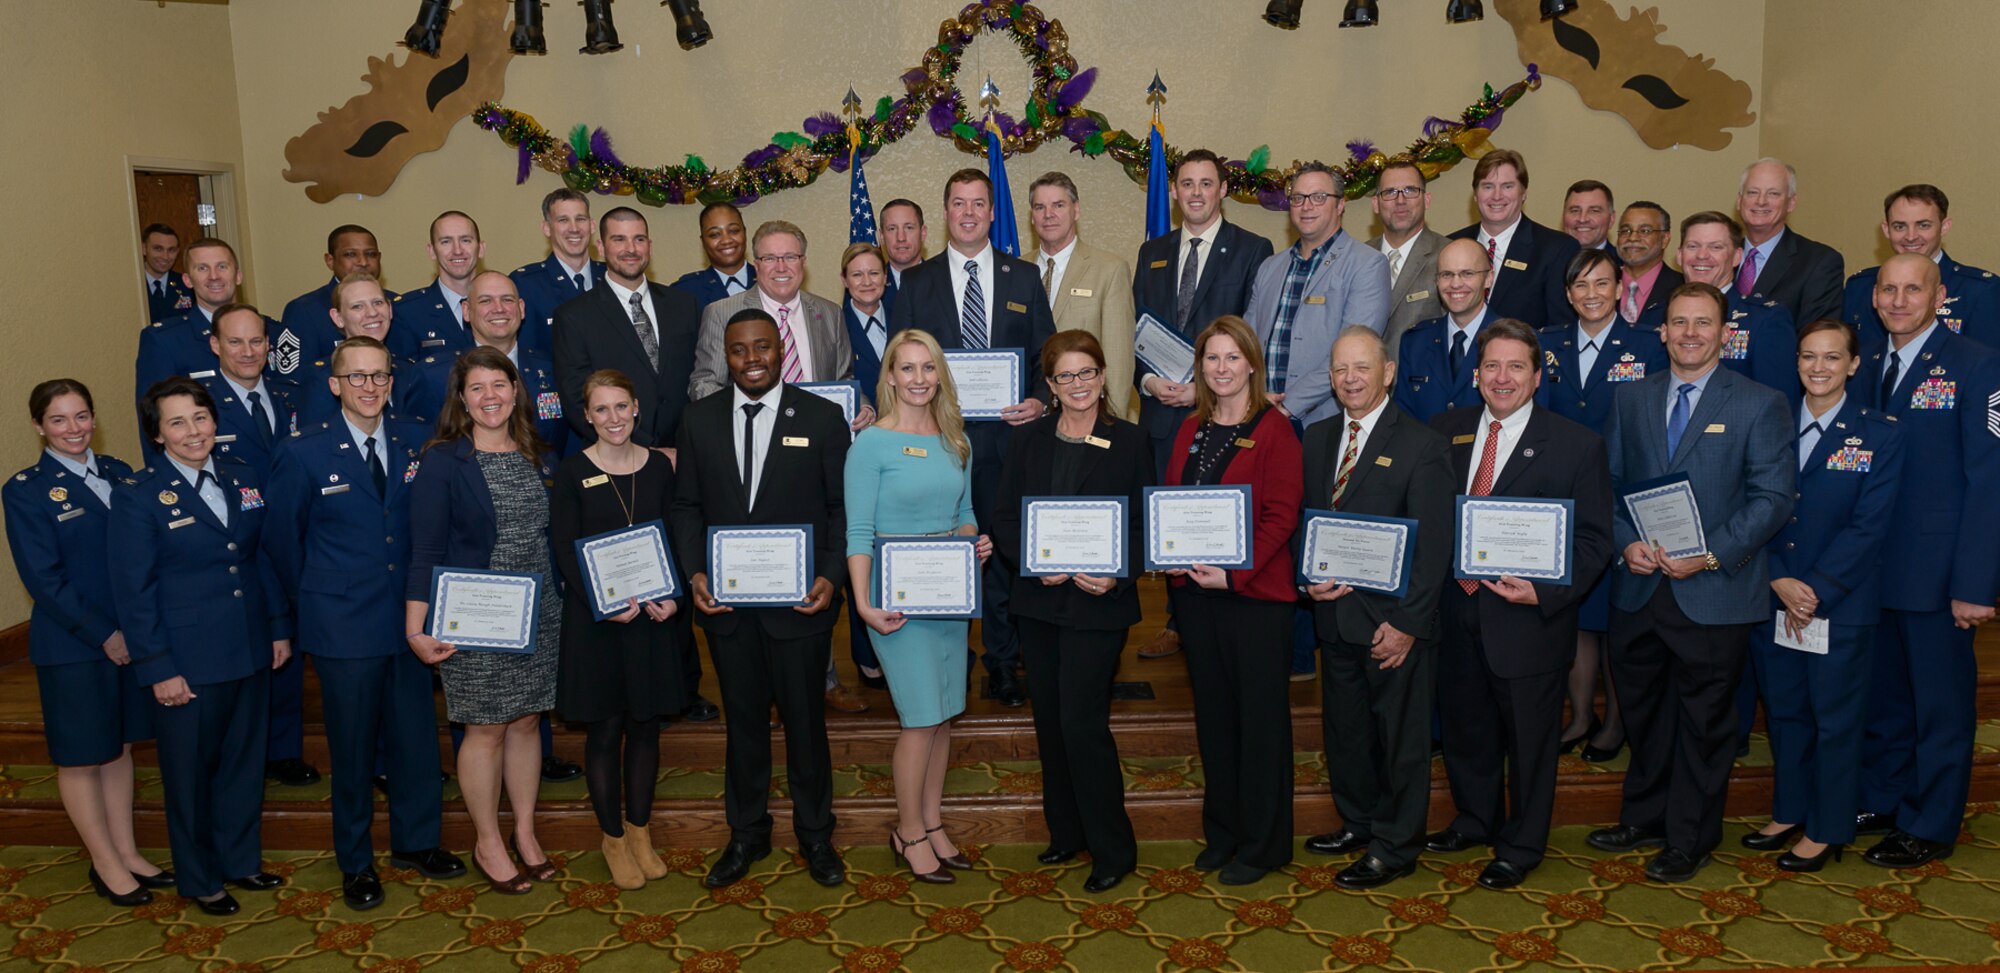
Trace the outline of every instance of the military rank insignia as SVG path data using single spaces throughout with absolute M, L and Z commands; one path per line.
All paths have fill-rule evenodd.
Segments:
M 538 394 L 536 398 L 537 419 L 547 420 L 560 419 L 563 415 L 559 395 L 554 392 L 544 392 Z
M 1750 338 L 1748 330 L 1731 327 L 1726 334 L 1722 346 L 1721 358 L 1735 360 L 1742 360 L 1748 357 Z
M 1628 352 L 1609 368 L 1606 375 L 1607 381 L 1618 382 L 1629 382 L 1641 380 L 1646 376 L 1645 363 L 1636 360 L 1635 356 Z
M 1910 405 L 1911 409 L 1924 409 L 1947 410 L 1956 408 L 1956 381 L 1933 377 L 1925 380 L 1913 390 Z
M 1864 443 L 1860 437 L 1851 437 L 1846 440 L 1842 449 L 1830 455 L 1826 464 L 1826 469 L 1838 471 L 1861 472 L 1865 473 L 1870 471 L 1872 460 L 1872 451 L 1858 448 Z
M 239 487 L 240 503 L 239 509 L 245 511 L 263 508 L 265 504 L 258 489 L 249 487 Z

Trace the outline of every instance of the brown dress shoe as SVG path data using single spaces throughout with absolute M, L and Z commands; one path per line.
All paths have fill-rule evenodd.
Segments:
M 828 710 L 844 713 L 853 714 L 865 712 L 870 708 L 869 702 L 841 684 L 825 690 L 825 705 Z
M 1168 657 L 1181 651 L 1181 636 L 1176 630 L 1163 628 L 1153 639 L 1139 649 L 1137 656 L 1143 659 L 1155 659 Z

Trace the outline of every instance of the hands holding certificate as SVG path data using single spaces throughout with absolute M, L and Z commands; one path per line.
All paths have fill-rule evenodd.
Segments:
M 1675 580 L 1685 579 L 1708 568 L 1705 556 L 1695 556 L 1672 558 L 1657 544 L 1649 544 L 1644 541 L 1635 541 L 1624 550 L 1624 557 L 1629 571 L 1636 575 L 1649 575 L 1658 571 Z
M 865 624 L 879 634 L 888 635 L 900 629 L 912 617 L 977 617 L 977 570 L 983 567 L 994 550 L 989 535 L 979 534 L 971 545 L 977 564 L 971 569 L 963 591 L 957 581 L 942 576 L 927 578 L 921 576 L 930 572 L 919 570 L 913 583 L 925 588 L 915 596 L 918 603 L 939 602 L 923 610 L 906 611 L 875 606 L 867 599 L 858 599 L 857 610 Z M 921 552 L 925 541 L 936 542 L 944 538 L 880 538 L 877 543 L 877 552 L 871 559 L 870 570 L 876 579 L 877 599 L 887 603 L 892 600 L 887 593 L 894 588 L 898 595 L 907 596 L 911 593 L 897 580 L 888 563 L 891 553 L 885 546 L 907 551 L 913 564 L 921 569 L 934 566 Z M 957 601 L 967 594 L 971 597 L 970 610 L 964 612 L 942 606 L 942 601 Z M 964 530 L 957 538 L 971 537 L 969 524 Z M 937 565 L 947 564 L 950 559 L 946 558 Z

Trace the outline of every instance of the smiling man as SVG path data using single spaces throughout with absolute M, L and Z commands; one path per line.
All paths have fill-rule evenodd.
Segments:
M 522 344 L 546 355 L 552 350 L 550 330 L 556 307 L 585 293 L 603 280 L 604 263 L 590 259 L 589 250 L 596 243 L 588 196 L 564 186 L 549 193 L 541 202 L 541 233 L 549 242 L 551 252 L 547 258 L 518 268 L 509 275 L 521 297 L 524 313 L 519 335 Z
M 1084 330 L 1098 340 L 1105 359 L 1104 393 L 1112 413 L 1122 418 L 1132 414 L 1131 393 L 1135 357 L 1133 350 L 1135 322 L 1130 270 L 1119 257 L 1079 240 L 1081 208 L 1076 186 L 1067 173 L 1048 172 L 1030 184 L 1030 222 L 1039 243 L 1028 259 L 1040 270 L 1043 286 L 1049 297 L 1055 330 Z
M 454 210 L 442 213 L 431 222 L 426 252 L 436 266 L 437 276 L 431 285 L 395 297 L 398 326 L 393 333 L 392 353 L 405 357 L 418 359 L 440 353 L 456 354 L 474 346 L 472 336 L 464 320 L 464 301 L 486 250 L 477 223 L 465 213 Z
M 1398 379 L 1393 390 L 1398 406 L 1424 424 L 1452 409 L 1472 404 L 1477 399 L 1477 369 L 1476 340 L 1482 328 L 1497 317 L 1485 298 L 1491 268 L 1481 247 L 1471 240 L 1450 240 L 1440 252 L 1436 261 L 1435 286 L 1446 314 L 1422 323 L 1404 334 L 1398 356 Z
M 1840 253 L 1789 228 L 1788 221 L 1797 204 L 1797 177 L 1794 167 L 1776 158 L 1763 158 L 1748 166 L 1741 177 L 1737 206 L 1748 245 L 1736 278 L 1737 290 L 1748 297 L 1775 302 L 1789 311 L 1794 322 L 1807 322 L 1835 315 L 1841 308 L 1843 265 Z
M 1944 239 L 1952 228 L 1948 198 L 1941 188 L 1928 184 L 1911 184 L 1892 192 L 1884 201 L 1884 219 L 1880 230 L 1895 252 L 1922 255 L 1938 266 L 1944 293 L 1936 316 L 1946 329 L 1992 348 L 2000 345 L 2000 280 L 1991 272 L 1956 261 L 1943 251 Z M 1841 317 L 1857 326 L 1865 343 L 1877 343 L 1884 335 L 1882 320 L 1872 304 L 1879 267 L 1865 269 L 1847 279 Z
M 199 380 L 216 375 L 216 354 L 210 342 L 211 325 L 220 308 L 236 302 L 243 274 L 232 245 L 220 239 L 204 238 L 189 244 L 185 251 L 185 262 L 194 297 L 194 305 L 178 317 L 154 322 L 140 333 L 135 369 L 135 403 L 142 398 L 146 389 L 161 379 L 178 374 Z M 279 323 L 264 317 L 267 339 L 281 331 Z M 154 444 L 147 442 L 148 455 L 156 455 Z
M 281 314 L 281 329 L 273 339 L 274 356 L 281 366 L 294 355 L 302 368 L 310 368 L 312 363 L 327 360 L 342 335 L 328 324 L 327 313 L 334 305 L 334 293 L 340 281 L 354 274 L 364 274 L 379 282 L 382 276 L 381 254 L 375 235 L 366 227 L 344 223 L 329 232 L 323 261 L 330 276 L 328 282 L 289 301 Z M 324 386 L 323 373 L 315 377 L 297 372 L 310 398 L 318 398 L 318 389 Z M 385 290 L 386 299 L 393 301 L 397 294 Z
M 1721 353 L 1722 365 L 1782 393 L 1795 404 L 1801 395 L 1796 368 L 1797 330 L 1786 309 L 1774 301 L 1748 299 L 1735 287 L 1745 256 L 1743 230 L 1733 219 L 1718 211 L 1702 211 L 1686 217 L 1681 223 L 1678 257 L 1687 280 L 1710 285 L 1726 296 L 1727 305 Z M 1663 303 L 1640 315 L 1639 329 L 1659 329 L 1667 317 L 1667 306 Z
M 148 300 L 149 321 L 162 321 L 179 315 L 193 307 L 193 295 L 182 274 L 176 272 L 181 246 L 177 231 L 162 222 L 147 225 L 142 232 L 141 249 L 144 283 Z
M 1616 211 L 1612 193 L 1608 186 L 1598 180 L 1586 179 L 1573 183 L 1566 192 L 1563 211 L 1562 229 L 1584 249 L 1603 249 L 1617 256 L 1617 251 L 1608 239 Z
M 1544 227 L 1523 214 L 1530 178 L 1523 155 L 1510 149 L 1496 149 L 1479 158 L 1473 171 L 1474 199 L 1480 220 L 1451 234 L 1452 239 L 1474 239 L 1490 261 L 1489 300 L 1497 317 L 1517 318 L 1536 328 L 1567 319 L 1570 313 L 1563 274 L 1580 248 L 1578 242 L 1559 230 Z
M 1435 285 L 1438 254 L 1448 240 L 1427 226 L 1427 210 L 1432 201 L 1423 172 L 1412 161 L 1398 158 L 1385 164 L 1370 199 L 1370 208 L 1382 223 L 1383 233 L 1369 240 L 1366 245 L 1381 252 L 1389 263 L 1391 278 L 1390 312 L 1385 333 L 1385 343 L 1392 357 L 1399 355 L 1402 335 L 1419 323 L 1437 317 L 1443 310 Z
M 1684 276 L 1666 263 L 1664 257 L 1673 235 L 1670 215 L 1659 203 L 1641 200 L 1628 205 L 1618 219 L 1616 234 L 1616 255 L 1621 265 L 1618 277 L 1618 314 L 1626 324 L 1636 324 L 1645 313 L 1657 307 L 1663 311 L 1667 295 L 1685 281 Z
M 463 310 L 476 347 L 491 347 L 504 353 L 519 371 L 524 402 L 534 408 L 537 432 L 555 455 L 562 456 L 581 448 L 581 444 L 573 447 L 552 363 L 547 354 L 521 341 L 526 306 L 516 291 L 512 278 L 495 271 L 483 271 L 472 280 Z M 411 377 L 411 386 L 398 393 L 396 400 L 400 416 L 434 422 L 441 414 L 448 396 L 450 373 L 463 351 L 427 354 Z

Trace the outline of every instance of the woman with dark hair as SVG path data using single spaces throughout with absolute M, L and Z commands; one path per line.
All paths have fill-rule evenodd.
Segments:
M 151 901 L 150 888 L 172 887 L 175 877 L 142 858 L 137 850 L 132 824 L 133 784 L 131 742 L 152 738 L 151 697 L 136 681 L 111 597 L 107 545 L 113 482 L 132 474 L 127 463 L 93 452 L 94 406 L 89 389 L 73 379 L 56 379 L 37 384 L 28 396 L 31 421 L 44 446 L 38 461 L 6 481 L 3 489 L 7 536 L 18 575 L 33 602 L 29 626 L 29 653 L 36 670 L 47 742 L 63 806 L 92 862 L 88 875 L 97 894 L 127 908 Z
M 601 847 L 615 885 L 629 891 L 668 874 L 648 831 L 658 770 L 661 718 L 681 712 L 689 702 L 684 679 L 685 653 L 693 651 L 687 618 L 676 599 L 640 603 L 634 598 L 624 612 L 598 622 L 575 548 L 578 540 L 661 520 L 664 543 L 672 535 L 665 526 L 675 489 L 674 467 L 666 458 L 631 441 L 639 411 L 632 382 L 620 371 L 599 369 L 586 379 L 583 389 L 585 419 L 596 436 L 593 444 L 565 460 L 557 470 L 551 505 L 551 537 L 566 586 L 556 707 L 568 719 L 586 722 L 585 779 L 602 834 Z
M 1618 266 L 1608 251 L 1594 248 L 1579 251 L 1564 274 L 1568 297 L 1577 322 L 1544 326 L 1537 335 L 1544 350 L 1543 375 L 1537 394 L 1537 404 L 1603 435 L 1608 425 L 1614 394 L 1622 384 L 1638 381 L 1667 366 L 1666 350 L 1656 331 L 1636 329 L 1618 314 Z M 1609 572 L 1588 595 L 1580 609 L 1576 654 L 1568 676 L 1569 722 L 1561 736 L 1561 753 L 1582 747 L 1582 759 L 1593 762 L 1610 761 L 1623 749 L 1625 737 L 1608 666 L 1602 664 L 1602 648 L 1609 621 Z M 1601 673 L 1606 708 L 1601 722 L 1595 713 L 1595 698 Z
M 474 863 L 498 893 L 513 895 L 530 891 L 530 880 L 552 881 L 558 872 L 535 838 L 534 813 L 541 773 L 540 714 L 554 706 L 562 609 L 550 556 L 548 486 L 553 473 L 516 369 L 504 353 L 484 346 L 464 352 L 450 373 L 449 392 L 435 438 L 426 446 L 411 493 L 412 560 L 406 583 L 406 628 L 408 645 L 425 662 L 439 666 L 449 719 L 467 728 L 456 762 L 461 789 L 475 829 Z M 434 567 L 531 573 L 539 576 L 536 640 L 531 652 L 467 652 L 427 634 Z M 513 846 L 521 861 L 517 871 L 499 828 L 498 805 L 503 788 L 513 813 Z
M 263 892 L 284 883 L 261 869 L 260 836 L 271 671 L 290 658 L 290 604 L 260 552 L 265 513 L 260 472 L 238 459 L 215 454 L 215 404 L 203 385 L 177 375 L 151 385 L 139 401 L 142 433 L 162 450 L 158 464 L 114 485 L 108 543 L 111 592 L 137 682 L 152 689 L 159 762 L 178 891 L 209 915 L 232 915 L 240 908 L 223 886 Z
M 1900 483 L 1901 437 L 1893 419 L 1847 395 L 1847 382 L 1861 366 L 1859 342 L 1854 325 L 1826 318 L 1809 323 L 1800 334 L 1797 357 L 1804 398 L 1796 417 L 1799 464 L 1794 515 L 1769 544 L 1775 620 L 1759 625 L 1750 654 L 1763 695 L 1774 762 L 1772 823 L 1740 839 L 1752 850 L 1777 850 L 1796 834 L 1798 840 L 1775 864 L 1790 872 L 1818 871 L 1856 835 L 1864 715 L 1867 711 L 1870 654 L 1879 611 L 1881 557 Z M 1780 635 L 1795 639 L 1824 622 L 1826 651 L 1816 654 L 1778 643 Z
M 1232 885 L 1249 884 L 1289 862 L 1292 854 L 1292 755 L 1288 676 L 1296 592 L 1291 540 L 1301 520 L 1303 454 L 1288 416 L 1272 406 L 1266 392 L 1262 346 L 1244 319 L 1229 314 L 1216 319 L 1196 338 L 1196 405 L 1176 436 L 1165 483 L 1185 486 L 1250 485 L 1253 567 L 1237 571 L 1201 564 L 1168 572 L 1171 585 L 1183 592 L 1176 604 L 1193 692 L 1199 749 L 1204 770 L 1203 823 L 1207 846 L 1194 862 L 1200 871 L 1221 869 L 1220 881 Z
M 1127 573 L 1121 578 L 1068 574 L 1034 577 L 1014 572 L 1010 606 L 1020 632 L 1043 775 L 1043 815 L 1052 839 L 1038 860 L 1053 866 L 1089 850 L 1093 869 L 1083 888 L 1091 892 L 1108 891 L 1136 867 L 1136 842 L 1123 801 L 1124 781 L 1109 721 L 1112 685 L 1129 629 L 1142 616 L 1135 582 L 1142 573 L 1141 510 L 1144 488 L 1154 483 L 1150 439 L 1135 425 L 1111 415 L 1106 402 L 1105 358 L 1097 339 L 1085 330 L 1065 330 L 1054 335 L 1042 348 L 1041 368 L 1053 400 L 1047 412 L 1014 435 L 1002 469 L 994 538 L 1001 556 L 1018 569 L 1022 559 L 1021 508 L 1024 497 L 1115 496 L 1126 498 Z

